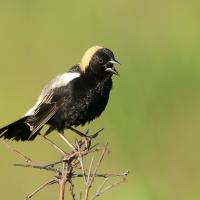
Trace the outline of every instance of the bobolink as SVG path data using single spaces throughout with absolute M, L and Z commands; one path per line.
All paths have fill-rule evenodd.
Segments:
M 18 120 L 0 129 L 0 138 L 8 139 L 12 139 L 17 141 L 22 140 L 20 141 L 32 140 L 37 136 L 45 124 L 49 124 L 49 128 L 46 133 L 46 134 L 56 129 L 60 133 L 64 134 L 64 129 L 74 126 L 83 125 L 87 122 L 91 121 L 100 115 L 104 110 L 108 101 L 110 91 L 112 87 L 112 74 L 118 74 L 117 70 L 114 68 L 114 64 L 119 63 L 115 59 L 113 52 L 109 49 L 98 46 L 95 46 L 88 49 L 83 56 L 80 63 L 73 66 L 69 69 L 69 71 L 57 76 L 44 87 L 35 105 L 23 116 Z

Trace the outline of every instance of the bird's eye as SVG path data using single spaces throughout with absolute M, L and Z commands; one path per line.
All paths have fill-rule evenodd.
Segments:
M 99 63 L 102 64 L 103 64 L 104 60 L 103 62 L 103 59 L 99 58 Z

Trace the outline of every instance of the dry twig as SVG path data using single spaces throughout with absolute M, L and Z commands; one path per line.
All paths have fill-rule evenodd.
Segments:
M 14 164 L 15 166 L 32 168 L 54 172 L 55 174 L 54 178 L 40 186 L 25 198 L 26 200 L 30 199 L 40 191 L 47 186 L 57 183 L 59 186 L 59 200 L 64 200 L 65 196 L 65 189 L 66 183 L 68 186 L 68 190 L 72 200 L 89 200 L 90 191 L 96 178 L 102 178 L 104 179 L 102 183 L 93 194 L 90 199 L 93 200 L 112 188 L 124 182 L 124 177 L 128 175 L 128 171 L 119 174 L 111 173 L 97 173 L 102 163 L 103 159 L 105 155 L 108 150 L 108 142 L 102 149 L 101 154 L 95 166 L 94 165 L 94 160 L 95 156 L 92 157 L 88 168 L 84 163 L 84 159 L 92 153 L 98 152 L 100 148 L 98 144 L 92 145 L 93 140 L 96 138 L 103 129 L 94 134 L 89 136 L 87 131 L 86 135 L 74 129 L 71 129 L 82 137 L 74 143 L 76 144 L 71 144 L 65 137 L 60 137 L 65 141 L 72 151 L 67 153 L 63 150 L 56 144 L 44 136 L 43 137 L 50 145 L 56 149 L 62 154 L 63 158 L 55 162 L 48 164 L 39 164 L 35 162 L 31 159 L 20 152 L 14 149 L 7 143 L 5 143 L 9 149 L 16 153 L 27 163 L 25 164 Z M 83 179 L 85 191 L 79 191 L 79 199 L 75 191 L 75 186 L 72 179 L 82 177 Z M 123 179 L 115 183 L 108 185 L 106 184 L 111 177 L 123 177 Z M 62 168 L 58 167 L 58 165 L 62 165 Z
M 53 179 L 51 180 L 46 182 L 40 186 L 30 194 L 29 195 L 25 197 L 25 200 L 31 199 L 34 195 L 46 187 L 46 186 L 51 185 L 57 182 L 55 179 Z

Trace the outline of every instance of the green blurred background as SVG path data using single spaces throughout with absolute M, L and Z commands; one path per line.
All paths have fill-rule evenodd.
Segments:
M 130 0 L 73 1 L 61 0 L 56 1 L 46 0 L 0 0 L 0 89 L 1 93 L 0 112 L 0 126 L 7 124 L 25 113 L 34 104 L 42 86 L 57 74 L 61 73 L 80 60 L 83 53 L 88 47 L 98 44 L 112 49 L 122 65 L 117 67 L 121 75 L 114 78 L 114 86 L 107 109 L 99 119 L 89 125 L 79 129 L 85 131 L 88 127 L 92 132 L 105 126 L 105 132 L 97 139 L 103 143 L 109 140 L 111 155 L 105 160 L 103 170 L 115 172 L 120 172 L 129 169 L 131 172 L 126 183 L 101 197 L 105 200 L 113 199 L 118 200 L 124 199 L 129 200 L 195 200 L 200 199 L 200 122 L 200 55 L 200 2 L 193 0 L 187 1 L 173 0 L 164 1 Z M 24 195 L 30 192 L 40 184 L 51 177 L 51 173 L 28 169 L 15 168 L 12 164 L 21 161 L 2 144 L 0 144 L 0 193 L 1 199 L 23 199 Z M 59 154 L 39 138 L 33 143 L 10 143 L 16 148 L 37 160 L 46 162 L 53 161 L 59 158 Z M 57 186 L 51 186 L 39 194 L 33 199 L 58 199 Z M 62 143 L 56 134 L 53 134 L 49 137 L 58 143 Z M 65 132 L 73 139 L 74 135 L 67 131 Z

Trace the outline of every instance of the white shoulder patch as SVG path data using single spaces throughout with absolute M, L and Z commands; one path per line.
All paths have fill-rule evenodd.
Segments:
M 58 88 L 64 86 L 65 86 L 71 81 L 76 78 L 80 77 L 80 73 L 76 72 L 67 72 L 63 74 L 57 76 L 46 85 L 43 89 L 35 105 L 29 110 L 28 111 L 24 116 L 29 116 L 33 114 L 34 114 L 34 112 L 43 100 L 53 89 Z
M 76 78 L 80 77 L 80 73 L 74 72 L 70 72 L 66 73 L 59 75 L 54 79 L 51 81 L 49 86 L 52 88 L 50 89 L 52 89 L 64 86 L 66 85 L 71 81 Z

